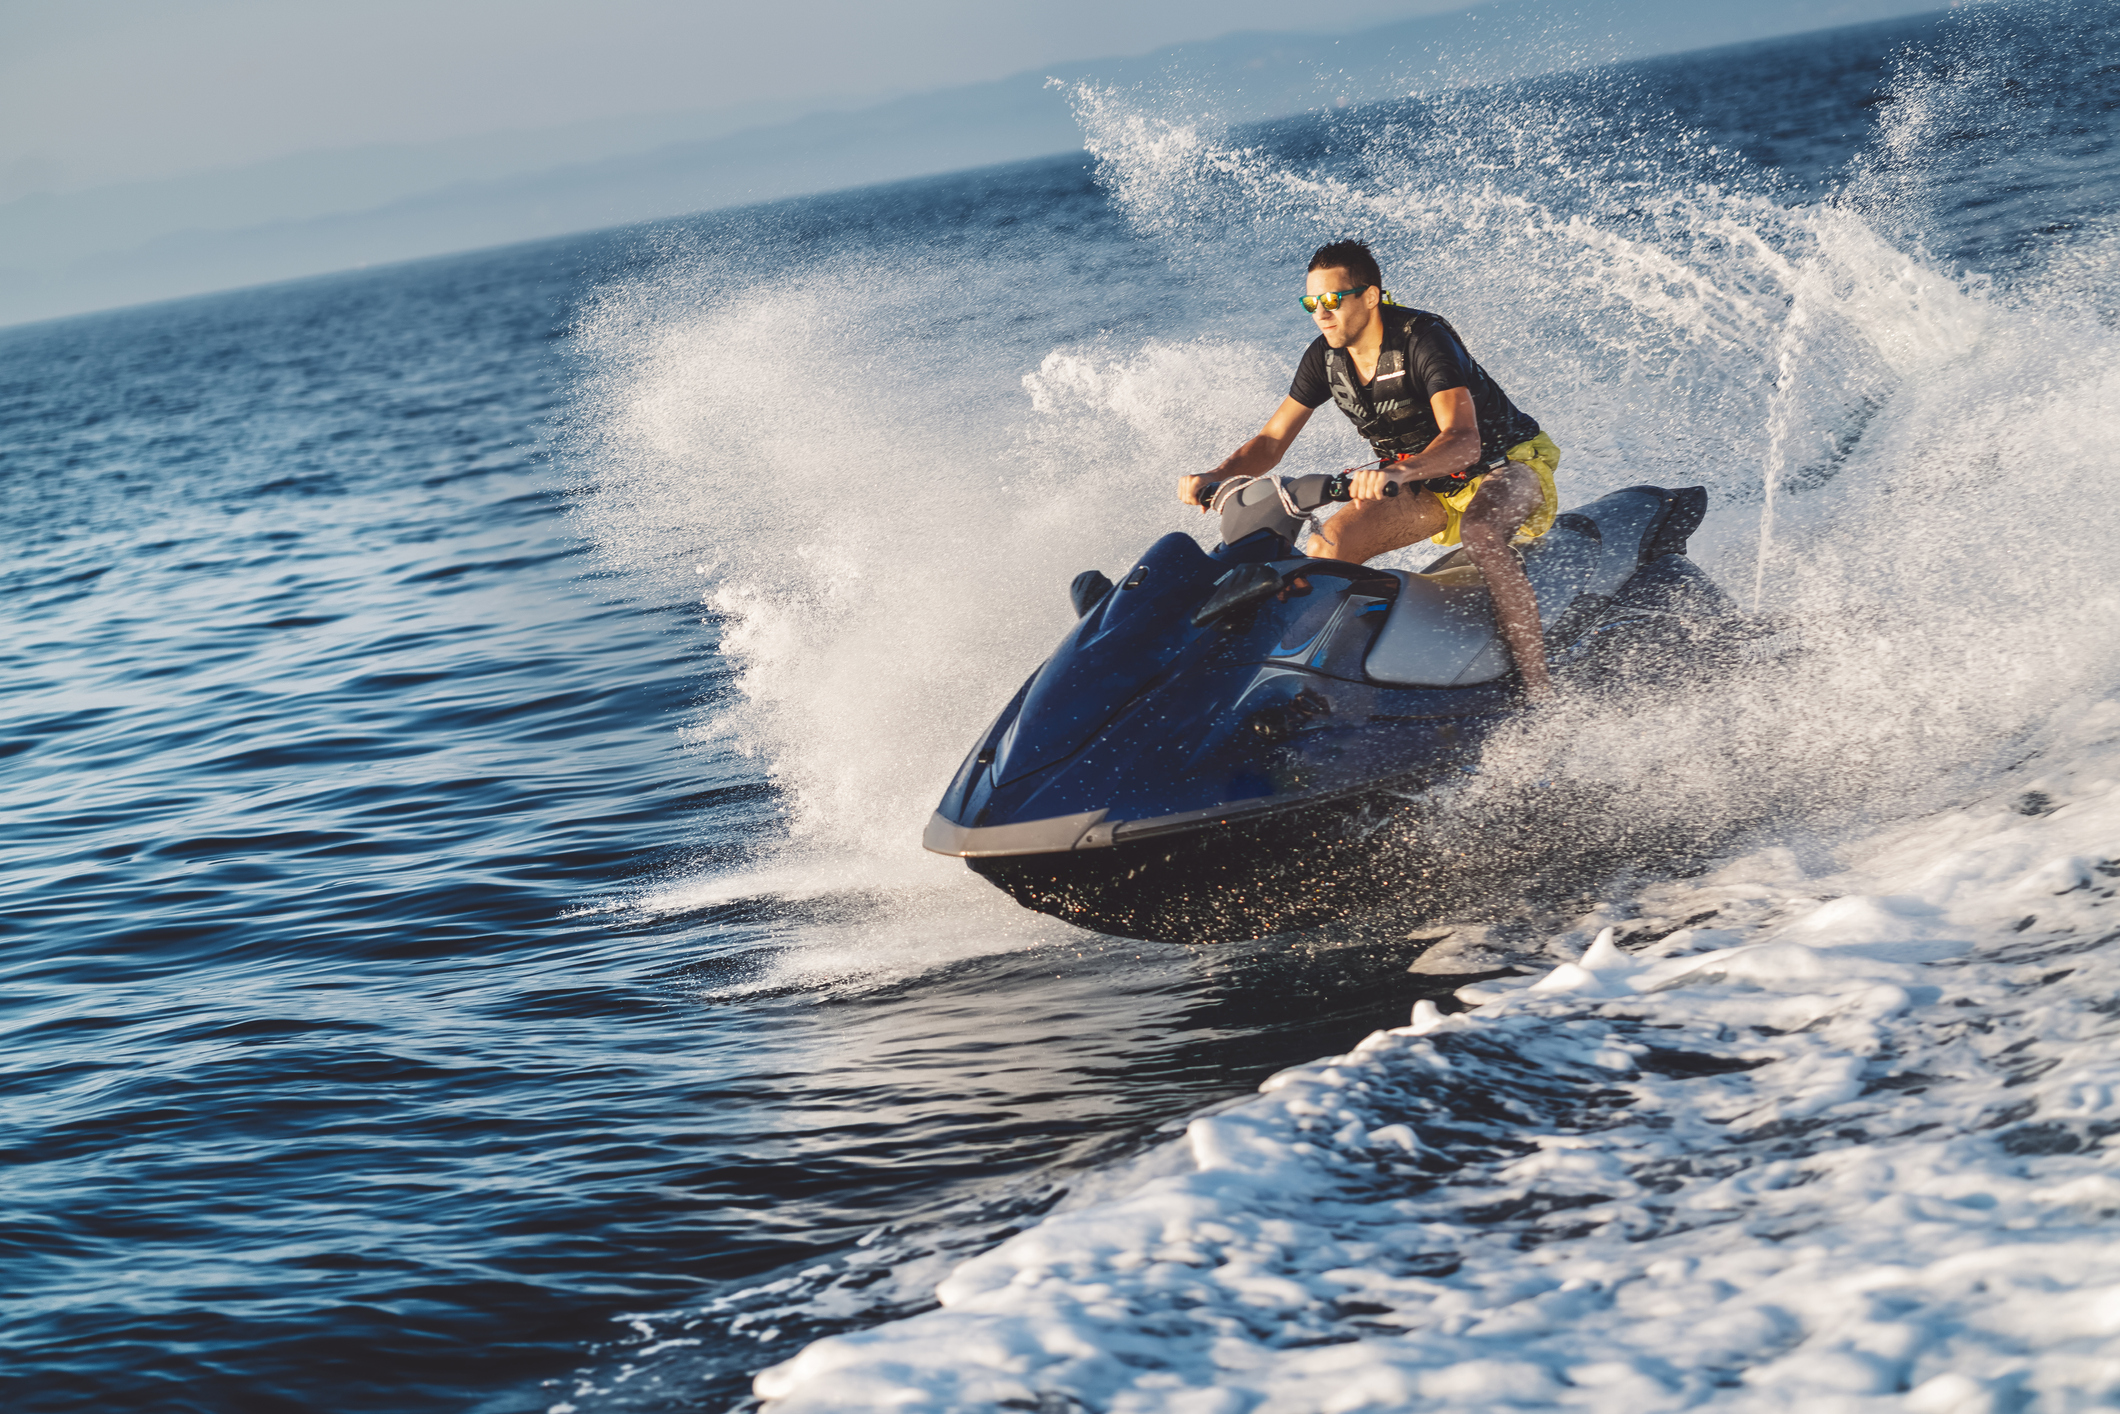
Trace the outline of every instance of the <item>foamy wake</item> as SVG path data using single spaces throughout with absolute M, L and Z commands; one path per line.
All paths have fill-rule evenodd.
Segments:
M 1627 1414 L 1682 1408 L 1968 1411 L 2102 1408 L 2120 1395 L 2119 1168 L 2108 1137 L 2120 1132 L 2120 1051 L 2110 1014 L 2120 966 L 2120 709 L 2087 705 L 2056 769 L 2012 778 L 2004 794 L 1862 842 L 1853 868 L 1812 877 L 1784 850 L 1748 854 L 1706 878 L 1648 889 L 1627 922 L 1594 915 L 1556 942 L 1580 956 L 1541 974 L 1463 989 L 1474 1010 L 1443 1017 L 1424 1002 L 1407 1028 L 1371 1035 L 1350 1053 L 1276 1075 L 1250 1103 L 1200 1119 L 1108 1199 L 1077 1204 L 950 1273 L 932 1313 L 816 1343 L 756 1380 L 769 1410 L 1068 1408 L 1137 1411 L 1573 1408 Z

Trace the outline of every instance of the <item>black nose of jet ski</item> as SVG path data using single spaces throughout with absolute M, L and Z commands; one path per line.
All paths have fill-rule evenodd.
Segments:
M 1075 577 L 1070 586 L 1070 599 L 1078 618 L 1085 616 L 1113 590 L 1112 581 L 1100 572 L 1093 569 L 1084 571 Z

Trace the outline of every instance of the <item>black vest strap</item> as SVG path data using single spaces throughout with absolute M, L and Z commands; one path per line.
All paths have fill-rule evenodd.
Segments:
M 1424 388 L 1407 386 L 1412 379 L 1410 359 L 1412 341 L 1437 316 L 1396 306 L 1379 306 L 1379 317 L 1385 321 L 1382 346 L 1374 376 L 1365 388 L 1346 349 L 1327 347 L 1325 373 L 1336 404 L 1358 430 L 1382 459 L 1420 451 L 1441 434 Z

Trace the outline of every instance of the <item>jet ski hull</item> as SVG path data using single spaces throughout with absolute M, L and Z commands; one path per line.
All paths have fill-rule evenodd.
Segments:
M 1093 601 L 1061 647 L 1017 693 L 958 772 L 927 831 L 926 848 L 958 857 L 1025 906 L 1107 934 L 1170 942 L 1221 942 L 1311 927 L 1372 908 L 1408 925 L 1454 898 L 1471 859 L 1492 857 L 1494 842 L 1462 837 L 1463 821 L 1431 838 L 1436 802 L 1475 771 L 1485 739 L 1524 710 L 1518 682 L 1495 638 L 1482 585 L 1462 566 L 1414 576 L 1287 556 L 1288 542 L 1263 532 L 1205 554 L 1185 536 L 1167 536 L 1103 600 Z M 1696 669 L 1742 618 L 1681 552 L 1704 507 L 1704 493 L 1633 487 L 1564 518 L 1551 543 L 1526 552 L 1556 668 L 1586 684 L 1615 671 L 1638 683 L 1646 672 Z
M 1271 811 L 1215 813 L 1215 818 L 1180 821 L 1106 845 L 1052 852 L 967 858 L 970 868 L 1010 894 L 1021 905 L 1100 933 L 1171 943 L 1220 943 L 1315 927 L 1346 916 L 1350 908 L 1390 900 L 1394 917 L 1437 895 L 1449 862 L 1413 846 L 1403 827 L 1413 813 L 1389 793 L 1375 791 L 1341 799 L 1292 803 Z

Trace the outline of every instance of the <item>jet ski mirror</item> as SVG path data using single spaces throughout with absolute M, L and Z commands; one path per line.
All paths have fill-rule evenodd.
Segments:
M 1074 578 L 1070 587 L 1070 596 L 1072 604 L 1079 618 L 1085 616 L 1113 590 L 1112 581 L 1099 571 L 1093 569 L 1084 571 Z
M 1282 574 L 1268 564 L 1252 563 L 1234 567 L 1216 580 L 1208 596 L 1193 613 L 1191 621 L 1195 627 L 1204 626 L 1226 613 L 1279 593 L 1282 587 Z

